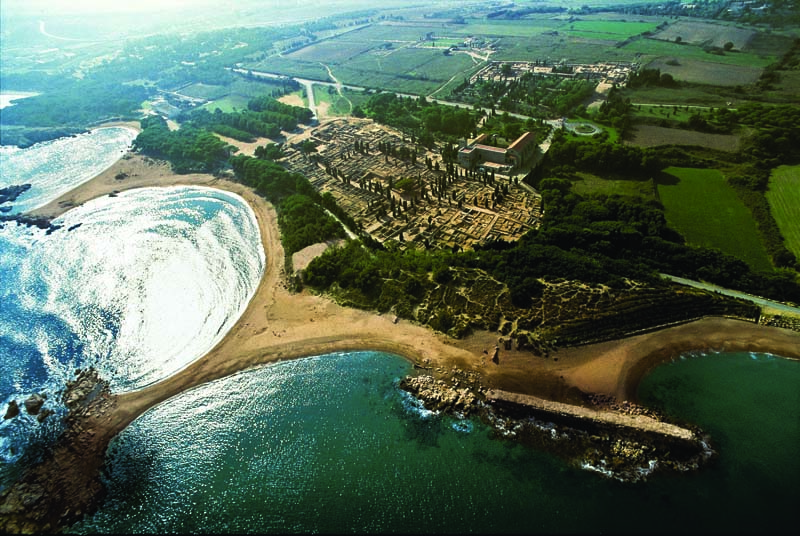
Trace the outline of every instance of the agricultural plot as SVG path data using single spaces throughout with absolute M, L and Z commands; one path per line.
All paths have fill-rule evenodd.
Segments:
M 682 234 L 689 243 L 700 246 L 715 248 L 739 258 L 756 270 L 771 270 L 772 266 L 765 249 L 760 240 L 752 215 L 718 170 L 670 167 L 665 170 L 667 177 L 658 180 L 658 191 L 661 201 L 665 207 L 666 217 L 670 226 Z
M 441 51 L 417 48 L 405 48 L 397 50 L 391 55 L 380 56 L 372 54 L 367 54 L 334 69 L 335 75 L 344 83 L 358 86 L 388 88 L 396 91 L 417 94 L 428 94 L 454 77 L 461 79 L 471 71 L 475 65 L 471 57 L 464 54 L 444 55 Z
M 683 87 L 678 89 L 658 87 L 649 87 L 647 88 L 627 89 L 626 93 L 634 104 L 656 104 L 685 105 L 709 107 L 718 107 L 723 106 L 728 107 L 728 102 L 732 102 L 730 106 L 735 108 L 738 104 L 737 100 L 729 95 L 723 96 L 713 92 L 713 88 L 709 88 L 691 87 Z
M 675 59 L 680 63 L 686 62 L 690 60 L 712 62 L 730 65 L 738 65 L 756 68 L 763 68 L 776 60 L 777 56 L 763 56 L 745 52 L 727 52 L 720 55 L 706 52 L 702 47 L 688 44 L 681 44 L 649 38 L 647 39 L 639 39 L 625 45 L 622 49 L 645 56 L 645 61 L 661 58 L 666 59 Z
M 564 60 L 570 63 L 593 63 L 599 61 L 608 61 L 631 62 L 635 60 L 635 52 L 624 48 L 617 48 L 611 44 L 607 46 L 599 46 L 584 39 L 572 38 L 564 34 L 556 35 L 539 35 L 526 39 L 514 37 L 505 37 L 498 39 L 496 46 L 498 50 L 492 56 L 492 60 L 511 61 L 533 61 L 545 59 L 552 61 L 560 61 Z
M 634 128 L 632 139 L 626 143 L 642 147 L 652 147 L 664 145 L 688 145 L 704 147 L 721 151 L 734 152 L 738 147 L 740 138 L 735 135 L 712 134 L 689 130 L 676 129 L 650 125 L 639 125 Z
M 572 191 L 582 195 L 589 195 L 597 193 L 609 195 L 617 194 L 627 196 L 642 197 L 650 199 L 654 198 L 654 185 L 652 180 L 637 180 L 627 179 L 623 180 L 602 178 L 592 174 L 580 172 L 576 174 L 579 179 L 573 181 Z
M 388 42 L 397 43 L 415 43 L 423 40 L 427 34 L 447 36 L 462 34 L 454 32 L 450 29 L 460 27 L 460 25 L 403 23 L 391 23 L 374 24 L 343 36 L 350 40 L 356 40 L 377 45 Z
M 556 30 L 563 26 L 563 21 L 550 22 L 545 20 L 536 20 L 534 21 L 526 20 L 524 21 L 503 21 L 481 22 L 476 23 L 470 22 L 466 25 L 453 25 L 447 30 L 453 34 L 464 35 L 474 35 L 486 37 L 518 37 L 529 38 Z
M 600 20 L 580 20 L 566 24 L 559 32 L 565 31 L 569 36 L 593 39 L 599 39 L 619 42 L 647 31 L 654 31 L 658 25 L 654 23 L 631 22 Z
M 800 166 L 781 166 L 774 170 L 769 182 L 769 189 L 766 194 L 773 215 L 785 240 L 787 248 L 800 258 Z
M 211 100 L 222 98 L 230 92 L 229 88 L 225 86 L 215 85 L 208 85 L 201 83 L 196 83 L 189 86 L 182 88 L 179 93 L 190 97 Z
M 711 61 L 687 60 L 679 60 L 675 58 L 661 58 L 651 62 L 647 67 L 653 69 L 660 69 L 662 73 L 668 73 L 677 80 L 700 84 L 731 87 L 739 85 L 746 85 L 755 83 L 759 78 L 762 72 L 763 68 L 746 65 L 733 65 Z
M 744 50 L 757 32 L 751 29 L 738 28 L 734 26 L 704 22 L 682 20 L 671 24 L 664 29 L 654 34 L 651 38 L 655 39 L 674 42 L 679 39 L 681 42 L 700 46 L 707 45 L 722 48 L 728 42 L 733 43 L 734 49 Z
M 362 54 L 366 53 L 371 49 L 377 46 L 377 43 L 355 40 L 348 38 L 342 37 L 335 39 L 327 40 L 300 49 L 285 56 L 287 58 L 294 60 L 311 62 L 334 63 L 346 62 Z
M 708 112 L 709 107 L 672 105 L 652 104 L 646 105 L 634 105 L 633 110 L 634 119 L 667 119 L 677 121 L 685 122 L 694 114 Z
M 286 57 L 272 56 L 260 61 L 244 65 L 241 67 L 255 71 L 260 71 L 280 74 L 286 76 L 305 78 L 313 80 L 331 81 L 325 68 L 318 62 L 292 60 Z

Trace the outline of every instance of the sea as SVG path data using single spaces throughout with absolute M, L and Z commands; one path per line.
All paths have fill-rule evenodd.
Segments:
M 478 420 L 428 411 L 397 386 L 413 366 L 399 355 L 365 351 L 329 354 L 253 368 L 182 393 L 147 411 L 110 443 L 104 477 L 109 493 L 98 511 L 67 529 L 73 533 L 454 532 L 596 533 L 789 532 L 797 527 L 795 491 L 800 475 L 800 362 L 767 354 L 747 353 L 684 354 L 656 368 L 641 384 L 638 397 L 645 404 L 708 431 L 718 456 L 695 473 L 655 472 L 642 482 L 625 483 L 522 444 Z M 254 216 L 241 197 L 207 188 L 176 187 L 135 190 L 95 200 L 63 214 L 54 233 L 5 223 L 0 238 L 0 404 L 43 392 L 55 414 L 41 423 L 23 411 L 20 416 L 0 422 L 0 486 L 6 487 L 59 430 L 59 390 L 78 367 L 96 366 L 117 392 L 137 389 L 174 373 L 210 349 L 240 316 L 263 273 L 265 257 Z M 74 156 L 87 153 L 92 134 L 67 139 L 63 150 Z M 28 148 L 25 159 L 47 160 L 52 151 L 41 144 Z M 87 155 L 86 176 L 107 165 Z M 57 159 L 39 166 L 61 180 Z M 16 180 L 34 177 L 15 171 Z M 9 161 L 1 162 L 4 182 Z M 124 150 L 126 141 L 108 151 Z

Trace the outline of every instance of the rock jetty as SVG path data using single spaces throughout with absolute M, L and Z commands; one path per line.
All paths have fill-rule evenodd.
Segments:
M 433 377 L 428 375 L 422 375 L 403 378 L 399 386 L 419 399 L 427 409 L 437 411 L 457 411 L 468 414 L 476 409 L 477 396 L 467 387 L 459 388 L 449 385 L 442 380 L 437 380 Z
M 22 185 L 14 185 L 3 188 L 0 188 L 0 204 L 3 204 L 7 202 L 13 202 L 23 193 L 31 188 L 31 184 L 24 184 Z

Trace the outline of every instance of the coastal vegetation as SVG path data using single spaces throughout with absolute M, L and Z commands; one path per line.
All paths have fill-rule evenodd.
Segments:
M 188 125 L 178 130 L 170 130 L 165 120 L 158 115 L 141 120 L 142 130 L 133 143 L 133 148 L 149 155 L 169 160 L 177 173 L 208 172 L 214 172 L 218 170 L 225 164 L 231 148 L 212 133 L 205 130 Z
M 372 10 L 322 21 L 171 36 L 153 35 L 125 42 L 91 58 L 66 59 L 60 69 L 37 63 L 0 74 L 4 87 L 20 87 L 41 92 L 2 112 L 2 143 L 28 144 L 111 120 L 141 118 L 141 132 L 132 146 L 140 153 L 169 161 L 175 173 L 214 173 L 201 179 L 247 196 L 263 226 L 279 224 L 286 280 L 273 264 L 263 287 L 274 294 L 252 303 L 233 332 L 193 370 L 174 375 L 169 385 L 124 399 L 111 395 L 94 372 L 81 374 L 81 409 L 93 408 L 59 445 L 71 470 L 52 479 L 58 489 L 15 487 L 14 515 L 28 519 L 28 502 L 63 502 L 43 530 L 74 522 L 100 497 L 99 470 L 110 438 L 158 399 L 253 364 L 318 350 L 349 348 L 363 342 L 428 356 L 417 360 L 419 367 L 444 370 L 460 360 L 473 367 L 472 376 L 498 374 L 493 381 L 589 404 L 587 383 L 556 375 L 569 369 L 545 369 L 578 345 L 619 339 L 713 315 L 764 323 L 760 306 L 718 293 L 673 283 L 666 275 L 709 282 L 780 301 L 800 303 L 798 148 L 797 72 L 800 41 L 782 33 L 732 24 L 730 3 L 713 0 L 697 4 L 691 21 L 684 3 L 622 0 L 615 6 L 477 5 L 465 11 L 426 6 L 384 14 Z M 366 201 L 366 213 L 377 222 L 408 221 L 420 196 L 436 198 L 437 207 L 457 213 L 454 227 L 514 209 L 502 199 L 521 193 L 543 204 L 512 223 L 520 240 L 506 241 L 476 232 L 472 248 L 400 232 L 370 235 L 349 197 L 338 198 L 293 169 L 322 170 Z M 314 124 L 313 111 L 278 101 L 296 102 L 301 85 L 289 76 L 332 82 L 336 86 L 301 82 L 331 114 L 368 118 L 398 130 L 372 125 L 387 142 L 372 144 L 349 131 L 343 159 L 361 162 L 365 154 L 406 169 L 384 178 L 366 168 L 347 176 L 317 153 L 322 143 L 297 131 Z M 516 176 L 456 166 L 460 141 L 482 134 L 501 148 L 528 130 L 547 153 Z M 619 466 L 624 455 L 650 464 L 644 449 L 631 454 L 619 431 L 597 428 L 618 441 L 583 434 L 560 452 L 594 451 L 588 462 L 600 467 L 608 457 Z M 641 64 L 625 84 L 572 75 L 576 62 L 616 61 Z M 295 274 L 291 254 L 332 239 L 341 241 Z M 518 368 L 485 367 L 490 344 L 495 344 L 494 364 L 501 348 L 529 367 L 517 378 Z M 459 177 L 494 188 L 466 207 L 465 195 L 450 186 Z M 763 10 L 749 9 L 738 21 L 772 21 L 789 3 L 771 0 Z M 314 317 L 327 308 L 351 325 L 318 335 Z M 90 446 L 92 489 L 80 490 L 83 451 L 84 441 Z M 553 67 L 552 77 L 515 73 L 514 61 Z M 551 132 L 551 124 L 574 125 L 567 117 L 603 127 Z M 350 307 L 390 314 L 381 318 L 331 306 L 318 293 Z M 502 76 L 476 80 L 472 75 L 494 60 Z M 645 143 L 636 136 L 638 127 L 660 129 L 662 138 Z M 0 204 L 24 193 L 25 184 L 0 189 Z M 460 340 L 480 331 L 470 344 L 433 336 L 424 326 Z M 406 340 L 383 336 L 399 322 Z M 477 381 L 467 397 L 473 400 L 487 393 Z M 537 430 L 537 447 L 556 436 Z M 289 329 L 270 334 L 263 319 Z M 306 287 L 313 291 L 290 296 L 281 287 L 286 282 L 293 292 Z M 778 318 L 776 325 L 797 329 L 797 321 Z M 62 489 L 93 499 L 81 505 Z M 288 314 L 274 304 L 305 305 Z M 430 172 L 433 180 L 414 177 L 414 169 Z M 279 142 L 252 147 L 263 136 Z M 360 85 L 365 91 L 349 91 L 340 84 Z M 134 178 L 121 173 L 113 181 L 130 181 Z M 630 385 L 607 387 L 630 393 Z M 307 167 L 291 168 L 289 158 Z M 663 353 L 677 348 L 656 344 Z

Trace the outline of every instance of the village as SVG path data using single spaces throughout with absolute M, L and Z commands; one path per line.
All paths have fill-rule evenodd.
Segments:
M 440 152 L 421 148 L 393 129 L 368 120 L 348 118 L 332 120 L 312 129 L 302 140 L 288 145 L 284 162 L 291 170 L 305 175 L 318 191 L 332 195 L 340 206 L 373 238 L 382 243 L 393 240 L 398 248 L 431 248 L 470 249 L 479 244 L 494 240 L 515 241 L 529 230 L 539 226 L 542 215 L 541 197 L 523 184 L 520 176 L 513 173 L 516 168 L 509 166 L 481 166 L 476 169 L 465 169 L 454 163 L 445 163 Z M 317 147 L 311 152 L 303 149 L 310 140 Z M 535 148 L 528 137 L 520 143 Z

